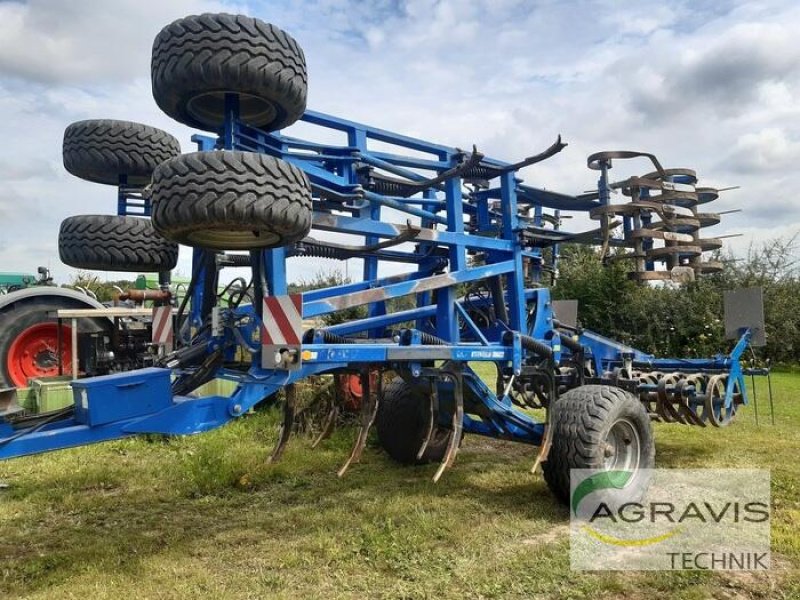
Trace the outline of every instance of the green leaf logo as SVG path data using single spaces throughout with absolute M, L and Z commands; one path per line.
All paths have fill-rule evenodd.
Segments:
M 587 496 L 593 492 L 605 489 L 623 489 L 629 482 L 633 475 L 633 471 L 614 470 L 595 473 L 585 479 L 577 486 L 573 492 L 571 505 L 573 513 L 577 516 L 577 508 L 582 500 Z

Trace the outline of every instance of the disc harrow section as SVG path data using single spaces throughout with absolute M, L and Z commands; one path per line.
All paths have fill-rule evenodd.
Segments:
M 653 420 L 663 422 L 705 427 L 709 425 L 716 427 L 726 427 L 733 419 L 739 406 L 745 403 L 740 380 L 723 372 L 690 372 L 632 371 L 628 382 L 638 395 Z

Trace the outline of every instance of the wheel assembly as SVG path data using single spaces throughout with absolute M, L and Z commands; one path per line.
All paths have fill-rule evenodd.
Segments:
M 310 232 L 312 212 L 311 186 L 304 172 L 285 161 L 257 153 L 229 151 L 191 153 L 169 160 L 158 167 L 152 177 L 153 226 L 164 237 L 186 245 L 219 250 L 229 250 L 280 247 L 302 239 Z
M 26 387 L 30 379 L 54 376 L 65 373 L 70 373 L 72 369 L 71 336 L 71 328 L 61 325 L 60 344 L 59 352 L 59 336 L 57 323 L 46 322 L 33 325 L 24 330 L 12 340 L 6 356 L 5 368 L 7 372 L 10 384 L 16 387 Z M 59 373 L 59 353 L 60 353 L 61 369 Z
M 154 228 L 149 219 L 131 216 L 93 215 L 79 215 L 66 218 L 62 223 L 59 234 L 59 255 L 64 264 L 80 269 L 138 272 L 154 272 L 169 271 L 176 266 L 178 258 L 178 245 L 162 237 Z
M 72 370 L 71 328 L 67 322 L 61 325 L 61 345 L 58 344 L 58 323 L 53 314 L 59 309 L 86 308 L 87 304 L 68 298 L 46 296 L 21 301 L 6 307 L 0 313 L 0 387 L 27 387 L 29 379 L 59 375 L 58 357 L 60 349 L 62 373 L 69 374 Z M 107 320 L 82 318 L 78 320 L 78 333 L 96 333 L 107 331 L 111 324 Z
M 446 452 L 450 431 L 437 425 L 422 457 L 417 455 L 427 436 L 429 421 L 426 409 L 427 404 L 424 392 L 421 388 L 410 385 L 398 377 L 385 387 L 377 415 L 376 426 L 380 444 L 394 460 L 403 464 L 421 464 L 441 460 Z
M 177 139 L 162 130 L 139 123 L 104 119 L 79 121 L 68 126 L 65 130 L 63 144 L 63 162 L 66 170 L 77 177 L 100 184 L 119 185 L 121 177 L 125 179 L 125 184 L 133 186 L 143 186 L 148 184 L 153 171 L 158 164 L 180 154 L 180 145 Z
M 204 14 L 180 18 L 161 30 L 153 44 L 151 70 L 153 96 L 157 104 L 167 115 L 189 126 L 216 132 L 224 123 L 226 111 L 225 94 L 237 94 L 240 116 L 248 124 L 270 131 L 288 127 L 306 111 L 307 79 L 304 54 L 294 39 L 283 31 L 261 20 L 240 15 L 218 14 Z
M 543 467 L 544 477 L 550 489 L 563 502 L 568 502 L 570 491 L 570 469 L 583 469 L 603 471 L 622 470 L 632 472 L 629 484 L 631 490 L 638 490 L 637 481 L 644 476 L 644 470 L 653 468 L 655 460 L 655 447 L 648 413 L 643 403 L 632 394 L 616 387 L 604 385 L 585 385 L 568 391 L 551 405 L 552 446 Z

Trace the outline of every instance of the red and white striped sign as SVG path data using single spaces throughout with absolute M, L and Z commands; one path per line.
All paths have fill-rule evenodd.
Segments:
M 152 318 L 152 342 L 156 344 L 164 344 L 171 348 L 173 344 L 173 330 L 172 307 L 168 306 L 161 306 L 159 307 L 153 307 Z
M 263 305 L 262 330 L 262 345 L 300 345 L 302 333 L 302 293 L 280 296 L 269 296 L 264 298 Z

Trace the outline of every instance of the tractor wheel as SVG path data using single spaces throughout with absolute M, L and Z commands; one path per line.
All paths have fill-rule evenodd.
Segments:
M 429 420 L 429 403 L 423 388 L 410 385 L 398 376 L 384 388 L 376 420 L 376 428 L 380 444 L 393 459 L 402 464 L 422 464 L 441 460 L 446 452 L 450 431 L 442 427 L 437 427 L 423 457 L 418 459 L 417 454 L 426 437 Z
M 27 387 L 29 379 L 58 376 L 58 322 L 52 315 L 54 311 L 67 308 L 78 308 L 78 305 L 56 298 L 48 299 L 42 298 L 22 303 L 18 306 L 9 308 L 0 313 L 0 387 Z M 63 374 L 70 375 L 72 370 L 71 328 L 65 323 L 61 329 L 61 353 Z M 81 332 L 100 332 L 111 325 L 96 319 L 80 319 L 77 326 Z
M 166 160 L 180 154 L 180 145 L 177 139 L 160 129 L 137 123 L 113 120 L 86 120 L 71 124 L 65 130 L 63 144 L 63 162 L 67 171 L 80 178 L 102 184 L 118 185 L 121 176 L 126 176 L 128 185 L 141 186 L 147 185 L 156 166 Z
M 308 234 L 311 226 L 311 189 L 307 178 L 301 170 L 281 160 L 263 154 L 243 152 L 214 151 L 184 154 L 160 165 L 154 173 L 152 186 L 153 224 L 158 232 L 166 238 L 188 245 L 218 250 L 237 250 L 280 247 L 300 240 Z
M 216 132 L 223 123 L 226 111 L 225 93 L 238 93 L 240 118 L 250 125 L 270 131 L 288 127 L 306 111 L 307 78 L 304 54 L 294 39 L 281 30 L 261 20 L 240 15 L 218 14 L 204 14 L 179 19 L 162 29 L 154 41 L 151 66 L 152 90 L 156 103 L 169 116 L 191 127 Z
M 655 448 L 649 416 L 643 404 L 631 394 L 617 387 L 598 385 L 586 385 L 568 391 L 551 405 L 552 443 L 547 459 L 543 464 L 544 477 L 550 489 L 561 502 L 568 503 L 570 494 L 570 469 L 587 469 L 603 471 L 620 470 L 634 473 L 627 485 L 631 486 L 644 471 L 653 468 L 655 459 Z
M 80 215 L 67 218 L 62 222 L 59 235 L 59 252 L 61 260 L 64 264 L 80 269 L 139 272 L 157 272 L 168 271 L 176 267 L 178 256 L 178 245 L 161 237 L 155 230 L 149 219 L 129 216 L 95 215 Z

